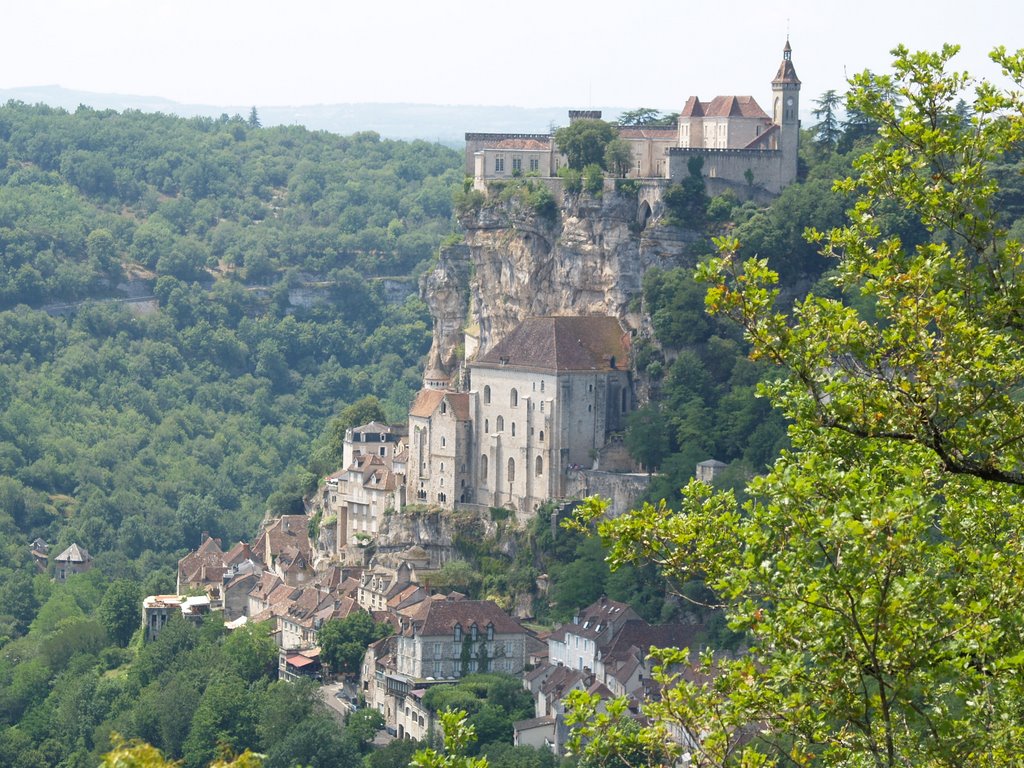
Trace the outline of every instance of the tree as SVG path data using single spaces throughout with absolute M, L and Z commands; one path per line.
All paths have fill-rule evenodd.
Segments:
M 446 709 L 440 713 L 439 717 L 443 733 L 443 752 L 428 748 L 417 751 L 409 765 L 413 768 L 488 768 L 488 760 L 484 757 L 475 758 L 466 756 L 467 751 L 476 740 L 475 729 L 466 723 L 467 715 L 466 711 Z
M 633 154 L 629 143 L 622 138 L 615 138 L 605 146 L 604 159 L 604 166 L 610 173 L 621 178 L 625 178 L 633 166 Z
M 107 631 L 108 637 L 122 647 L 127 645 L 136 629 L 141 625 L 141 596 L 137 582 L 127 579 L 118 579 L 110 584 L 105 593 L 97 610 L 98 618 Z
M 224 655 L 234 672 L 248 682 L 253 683 L 264 677 L 268 678 L 275 676 L 278 660 L 278 650 L 268 623 L 247 624 L 232 631 L 225 640 L 223 646 Z
M 809 295 L 786 313 L 777 304 L 776 276 L 761 259 L 735 263 L 736 241 L 720 240 L 721 255 L 700 271 L 709 282 L 708 307 L 741 323 L 757 357 L 779 364 L 784 375 L 761 390 L 791 419 L 792 449 L 784 452 L 767 475 L 750 482 L 751 500 L 740 510 L 732 496 L 694 482 L 687 487 L 678 513 L 656 504 L 597 526 L 616 563 L 653 560 L 674 583 L 702 577 L 733 628 L 747 632 L 751 652 L 735 660 L 704 653 L 693 676 L 670 671 L 689 666 L 685 650 L 659 651 L 664 697 L 644 712 L 701 738 L 692 760 L 696 765 L 766 765 L 893 766 L 1014 765 L 1024 751 L 1024 680 L 1021 676 L 1024 584 L 1017 571 L 1024 551 L 1024 405 L 1019 396 L 1024 379 L 1023 248 L 1001 232 L 992 202 L 997 190 L 989 172 L 993 162 L 1024 138 L 1024 103 L 1020 95 L 945 69 L 957 49 L 949 45 L 938 53 L 912 53 L 897 47 L 894 75 L 860 74 L 853 79 L 850 104 L 879 125 L 879 141 L 855 164 L 860 176 L 838 185 L 858 198 L 846 225 L 814 237 L 836 264 L 835 294 L 858 300 L 861 310 L 838 299 Z M 893 206 L 912 212 L 931 233 L 931 240 L 912 247 L 882 228 L 879 214 Z M 1024 50 L 1011 55 L 999 48 L 992 57 L 1019 86 L 1024 78 Z M 973 116 L 966 123 L 957 111 L 958 101 L 971 86 Z M 602 504 L 590 502 L 584 520 L 600 517 Z
M 555 142 L 559 150 L 567 156 L 569 168 L 580 171 L 588 165 L 595 164 L 602 166 L 605 160 L 605 148 L 616 136 L 615 128 L 612 124 L 596 119 L 580 119 L 574 121 L 568 126 L 555 130 Z
M 368 613 L 357 611 L 342 619 L 331 619 L 324 623 L 318 634 L 323 659 L 329 664 L 334 672 L 353 674 L 358 672 L 367 645 L 389 634 L 390 630 L 387 624 L 376 624 Z
M 813 117 L 819 121 L 814 127 L 815 143 L 820 147 L 828 151 L 836 148 L 842 133 L 837 113 L 841 103 L 841 98 L 833 88 L 825 92 L 814 102 L 816 109 L 812 110 Z
M 385 727 L 385 721 L 383 715 L 375 709 L 369 708 L 362 708 L 349 713 L 345 725 L 345 734 L 361 753 L 367 751 L 371 745 L 377 733 Z
M 257 110 L 254 105 L 251 109 L 247 122 L 248 127 L 252 129 L 261 128 L 261 123 L 259 119 Z
M 662 115 L 659 110 L 643 107 L 621 113 L 617 121 L 618 126 L 623 127 L 674 127 L 677 118 L 672 114 Z

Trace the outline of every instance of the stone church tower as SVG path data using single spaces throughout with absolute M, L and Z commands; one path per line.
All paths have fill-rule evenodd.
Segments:
M 800 123 L 799 118 L 799 95 L 801 83 L 796 73 L 792 60 L 792 51 L 788 38 L 783 49 L 783 58 L 776 75 L 772 82 L 773 100 L 772 120 L 779 127 L 780 133 L 779 147 L 783 150 L 782 187 L 794 182 L 797 176 L 798 152 Z

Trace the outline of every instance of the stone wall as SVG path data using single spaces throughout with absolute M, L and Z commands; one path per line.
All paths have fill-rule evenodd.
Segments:
M 614 517 L 624 514 L 634 507 L 645 492 L 650 482 L 650 476 L 638 473 L 626 474 L 592 470 L 569 471 L 567 483 L 567 491 L 570 496 L 580 498 L 595 495 L 612 500 L 608 513 Z

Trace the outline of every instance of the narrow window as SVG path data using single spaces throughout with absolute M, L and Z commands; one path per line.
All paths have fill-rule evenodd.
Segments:
M 507 479 L 510 483 L 515 481 L 515 463 L 514 458 L 509 458 L 507 466 Z
M 516 432 L 516 427 L 515 422 L 511 422 L 511 436 L 515 438 Z
M 539 477 L 543 475 L 543 460 L 541 456 L 537 456 L 535 463 L 535 475 Z
M 510 395 L 510 407 L 518 407 L 518 392 L 516 388 L 512 388 Z
M 486 481 L 488 477 L 488 458 L 486 454 L 481 455 L 481 478 Z
M 462 639 L 462 628 L 460 624 L 456 624 L 454 628 L 454 642 L 460 643 Z
M 499 415 L 496 421 L 496 432 L 504 432 L 504 421 L 503 416 Z
M 483 393 L 484 403 L 489 405 L 491 401 L 491 390 L 488 384 L 487 386 L 484 387 Z
M 544 441 L 544 432 L 545 431 L 541 430 L 539 432 L 539 441 L 542 442 Z

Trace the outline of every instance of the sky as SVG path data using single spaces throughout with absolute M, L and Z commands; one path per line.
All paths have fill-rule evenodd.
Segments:
M 764 106 L 788 35 L 795 67 L 802 82 L 802 112 L 828 88 L 843 92 L 847 75 L 866 69 L 887 71 L 894 45 L 933 50 L 948 42 L 962 45 L 955 65 L 977 74 L 996 74 L 986 55 L 995 46 L 1024 47 L 1024 3 L 1019 0 L 887 0 L 776 0 L 704 2 L 657 0 L 634 4 L 601 0 L 433 0 L 291 0 L 287 2 L 260 0 L 8 0 L 3 9 L 5 33 L 0 52 L 0 89 L 54 85 L 100 93 L 161 97 L 187 104 L 230 106 L 288 106 L 367 102 L 586 108 L 605 106 L 679 109 L 688 96 L 752 95 Z

